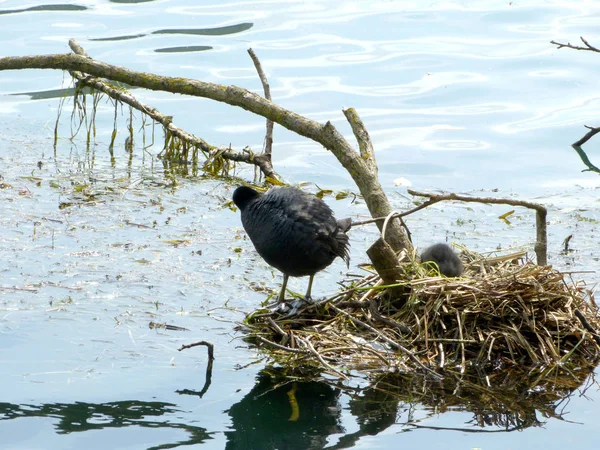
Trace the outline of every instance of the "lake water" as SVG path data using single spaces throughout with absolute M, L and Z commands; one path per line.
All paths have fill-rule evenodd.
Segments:
M 108 150 L 115 111 L 109 101 L 100 102 L 95 143 L 87 148 L 83 133 L 71 141 L 70 98 L 61 115 L 59 143 L 53 148 L 53 131 L 60 99 L 50 92 L 69 85 L 69 77 L 58 71 L 0 71 L 0 201 L 2 205 L 0 247 L 0 432 L 3 449 L 64 448 L 173 448 L 193 445 L 202 449 L 443 448 L 454 449 L 597 448 L 598 391 L 596 385 L 576 391 L 564 409 L 562 420 L 537 412 L 537 425 L 516 432 L 476 422 L 468 404 L 442 411 L 418 404 L 399 406 L 370 423 L 365 417 L 366 402 L 319 383 L 296 383 L 300 417 L 290 421 L 289 385 L 275 388 L 263 372 L 262 355 L 242 341 L 235 325 L 282 281 L 258 256 L 243 233 L 238 214 L 227 207 L 234 186 L 214 178 L 167 176 L 159 159 L 160 143 L 144 151 L 141 139 L 131 155 L 124 149 L 128 112 L 120 113 L 113 161 Z M 597 72 L 600 54 L 555 48 L 550 40 L 577 43 L 580 35 L 597 47 L 600 3 L 556 1 L 251 1 L 229 2 L 90 0 L 49 4 L 0 0 L 0 57 L 69 52 L 68 38 L 76 38 L 93 58 L 139 71 L 185 77 L 263 91 L 246 49 L 253 47 L 269 77 L 274 102 L 320 122 L 332 121 L 348 138 L 352 137 L 341 108 L 356 107 L 374 141 L 383 186 L 398 210 L 411 204 L 405 184 L 419 190 L 444 190 L 481 196 L 498 196 L 538 201 L 549 207 L 549 262 L 592 285 L 598 280 L 598 174 L 588 172 L 571 146 L 597 118 L 600 96 Z M 509 225 L 497 219 L 512 207 L 443 204 L 407 219 L 417 246 L 447 239 L 480 251 L 514 247 L 533 250 L 534 214 L 518 208 Z M 213 144 L 261 150 L 265 120 L 240 109 L 202 99 L 136 89 L 137 98 L 173 117 L 175 124 Z M 334 157 L 315 143 L 275 127 L 274 168 L 290 183 L 310 182 L 334 191 L 358 189 Z M 317 297 L 334 292 L 345 268 L 339 260 L 316 278 L 313 292 Z M 367 259 L 364 251 L 378 234 L 372 228 L 352 231 L 352 271 Z M 205 390 L 206 350 L 202 347 L 177 352 L 180 345 L 199 340 L 214 342 L 216 359 L 209 388 Z M 327 199 L 337 216 L 368 217 L 362 201 Z M 149 322 L 174 324 L 190 331 L 150 329 Z M 561 254 L 562 241 L 571 233 L 573 253 Z M 241 167 L 237 175 L 251 181 L 254 170 Z M 292 280 L 291 287 L 302 292 L 307 280 Z M 593 163 L 597 140 L 586 145 Z M 138 113 L 133 126 L 142 126 Z

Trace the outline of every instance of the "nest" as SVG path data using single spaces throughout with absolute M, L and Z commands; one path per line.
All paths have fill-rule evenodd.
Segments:
M 600 325 L 597 306 L 582 282 L 566 281 L 566 275 L 555 270 L 550 266 L 538 266 L 527 260 L 524 252 L 493 258 L 486 258 L 464 251 L 462 255 L 466 271 L 462 278 L 448 278 L 436 275 L 418 263 L 414 254 L 404 254 L 399 263 L 405 275 L 403 283 L 405 294 L 400 298 L 392 299 L 387 296 L 378 275 L 373 274 L 345 284 L 346 290 L 330 298 L 304 308 L 292 317 L 285 317 L 263 309 L 248 316 L 244 325 L 250 339 L 263 347 L 273 361 L 291 368 L 316 368 L 338 378 L 347 379 L 353 374 L 372 376 L 419 371 L 437 374 L 447 371 L 479 373 L 506 367 L 551 367 L 559 364 L 590 368 L 600 355 Z

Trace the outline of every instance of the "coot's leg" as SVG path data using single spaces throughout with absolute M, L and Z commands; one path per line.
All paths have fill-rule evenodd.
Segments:
M 309 302 L 311 301 L 311 291 L 314 277 L 314 273 L 313 275 L 310 275 L 308 286 L 305 296 L 305 300 Z
M 282 286 L 279 297 L 279 302 L 283 302 L 285 299 L 285 293 L 288 280 L 289 276 L 288 275 L 284 273 L 284 277 Z

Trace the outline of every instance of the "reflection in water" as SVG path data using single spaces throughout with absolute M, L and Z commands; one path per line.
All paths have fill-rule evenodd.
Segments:
M 108 0 L 113 3 L 128 4 L 145 3 L 155 1 L 157 0 Z
M 31 100 L 39 100 L 72 97 L 77 92 L 78 94 L 93 95 L 95 92 L 91 87 L 81 87 L 77 89 L 73 88 L 63 88 L 46 90 L 40 91 L 20 92 L 9 94 L 15 96 L 25 95 L 29 96 Z M 125 90 L 134 90 L 139 88 L 132 86 L 130 86 L 124 83 L 112 82 L 113 85 Z
M 576 389 L 583 393 L 594 383 L 593 372 L 563 368 L 545 369 L 500 369 L 491 373 L 467 376 L 447 371 L 442 381 L 433 380 L 416 374 L 387 374 L 373 381 L 369 387 L 362 389 L 315 381 L 286 381 L 284 371 L 272 368 L 258 373 L 256 386 L 240 401 L 228 410 L 232 423 L 232 430 L 227 432 L 227 449 L 333 449 L 352 448 L 363 436 L 374 436 L 394 425 L 402 426 L 406 431 L 417 428 L 426 428 L 465 431 L 473 433 L 496 433 L 522 430 L 527 428 L 544 426 L 549 418 L 563 419 L 564 410 Z M 450 427 L 434 427 L 427 424 L 428 418 L 452 411 L 470 414 L 462 425 Z M 344 432 L 340 401 L 343 392 L 349 396 L 348 409 L 358 424 L 358 431 L 340 436 Z M 300 380 L 301 375 L 291 379 Z M 330 441 L 337 438 L 337 444 Z
M 177 53 L 194 52 L 211 50 L 214 48 L 211 46 L 182 46 L 178 47 L 171 47 L 155 49 L 154 51 L 158 53 Z
M 146 36 L 147 35 L 142 33 L 142 34 L 119 36 L 103 38 L 94 38 L 88 40 L 92 41 L 115 41 L 130 40 L 135 39 Z
M 25 92 L 21 92 L 10 94 L 16 96 L 25 95 L 29 96 L 31 100 L 38 100 L 58 98 L 68 97 L 72 97 L 75 93 L 75 88 L 61 88 L 59 89 L 55 89 L 40 91 Z M 87 95 L 93 93 L 91 88 L 85 87 L 79 90 Z
M 395 423 L 398 409 L 398 397 L 376 389 L 357 390 L 347 389 L 352 397 L 349 403 L 350 412 L 356 416 L 359 428 L 356 432 L 340 436 L 336 445 L 329 445 L 331 436 L 343 433 L 340 399 L 342 391 L 336 386 L 332 386 L 326 382 L 308 381 L 285 382 L 284 371 L 272 368 L 259 373 L 256 385 L 242 400 L 231 407 L 228 412 L 232 420 L 232 431 L 227 432 L 227 449 L 261 450 L 274 449 L 334 449 L 351 448 L 363 436 L 377 434 Z
M 242 23 L 234 25 L 221 27 L 212 28 L 196 29 L 164 29 L 155 31 L 151 34 L 182 34 L 195 35 L 216 36 L 233 34 L 245 31 L 253 27 L 253 23 Z
M 585 371 L 562 369 L 531 371 L 499 370 L 486 376 L 489 385 L 485 386 L 475 378 L 447 372 L 443 381 L 435 381 L 413 374 L 389 374 L 373 381 L 369 387 L 362 389 L 315 381 L 286 381 L 283 370 L 270 368 L 259 373 L 256 384 L 248 394 L 227 411 L 232 423 L 230 430 L 225 432 L 228 450 L 258 450 L 281 449 L 291 450 L 342 449 L 353 448 L 362 437 L 376 435 L 394 425 L 401 426 L 407 431 L 416 428 L 443 429 L 474 433 L 498 433 L 544 426 L 547 418 L 562 419 L 570 398 L 577 389 L 582 393 L 595 382 Z M 96 404 L 82 402 L 70 403 L 52 403 L 39 405 L 0 403 L 0 420 L 48 417 L 53 421 L 57 434 L 124 428 L 135 426 L 144 428 L 182 430 L 188 435 L 186 440 L 169 443 L 157 443 L 154 448 L 171 448 L 203 443 L 215 434 L 202 427 L 189 425 L 193 420 L 172 421 L 185 413 L 173 403 L 130 400 Z M 470 413 L 472 417 L 461 426 L 438 427 L 428 425 L 427 419 L 450 411 Z M 341 401 L 345 392 L 349 398 L 347 410 L 355 417 L 358 430 L 344 435 Z M 182 394 L 203 395 L 211 381 L 208 370 L 203 392 L 177 391 Z
M 208 348 L 208 360 L 205 377 L 205 382 L 203 388 L 199 391 L 187 389 L 179 390 L 175 392 L 181 395 L 190 395 L 197 396 L 201 399 L 210 387 L 212 379 L 212 372 L 214 360 L 213 353 L 213 349 L 212 344 L 209 344 L 204 341 L 200 343 L 182 347 L 178 350 L 180 351 L 185 348 L 191 348 L 191 346 L 202 345 L 210 345 Z
M 599 132 L 600 132 L 600 128 L 586 127 L 591 130 L 580 139 L 572 144 L 572 148 L 574 149 L 581 159 L 583 163 L 588 167 L 587 171 L 592 171 L 600 174 L 600 168 L 599 168 L 593 164 L 582 147 L 585 143 Z
M 517 431 L 532 427 L 544 426 L 547 418 L 563 419 L 564 409 L 577 389 L 584 393 L 594 382 L 592 366 L 589 371 L 574 367 L 532 368 L 524 367 L 499 369 L 486 374 L 470 375 L 455 373 L 447 371 L 442 381 L 435 381 L 405 374 L 386 375 L 376 381 L 373 388 L 386 393 L 379 401 L 400 401 L 407 405 L 414 401 L 419 403 L 437 414 L 453 411 L 459 411 L 472 414 L 472 418 L 462 427 L 449 427 L 444 429 L 478 432 Z M 407 418 L 398 421 L 411 428 L 433 428 L 414 420 L 409 413 Z
M 340 391 L 326 384 L 317 382 L 296 382 L 279 384 L 266 370 L 258 374 L 256 385 L 241 401 L 233 405 L 228 411 L 232 421 L 232 431 L 226 432 L 227 438 L 226 449 L 253 450 L 281 449 L 294 450 L 320 449 L 326 447 L 328 435 L 342 433 L 339 400 Z
M 89 9 L 84 6 L 77 5 L 59 4 L 52 4 L 50 5 L 41 5 L 28 8 L 21 9 L 5 10 L 0 10 L 0 15 L 18 13 L 26 12 L 47 11 L 81 11 Z
M 243 23 L 235 25 L 214 28 L 194 29 L 163 29 L 154 31 L 150 34 L 178 34 L 189 35 L 212 36 L 218 36 L 239 33 L 247 30 L 253 27 L 253 23 Z M 187 46 L 183 47 L 177 47 L 160 49 L 154 50 L 157 52 L 172 52 L 170 53 L 180 52 L 211 50 L 212 46 Z M 137 34 L 100 38 L 96 38 L 88 39 L 91 41 L 113 41 L 130 40 L 140 38 L 147 35 L 144 33 Z
M 160 448 L 170 448 L 182 445 L 198 444 L 212 438 L 205 428 L 179 423 L 174 423 L 169 420 L 147 420 L 149 416 L 159 417 L 168 414 L 181 413 L 173 404 L 161 402 L 145 402 L 132 400 L 97 404 L 81 402 L 71 403 L 54 403 L 38 405 L 19 405 L 8 403 L 0 403 L 0 420 L 6 420 L 36 417 L 45 417 L 57 420 L 55 426 L 57 434 L 63 434 L 113 428 L 121 428 L 133 426 L 152 428 L 165 428 L 185 430 L 189 436 L 189 440 L 166 445 L 161 445 Z M 107 449 L 112 447 L 111 443 L 106 443 Z

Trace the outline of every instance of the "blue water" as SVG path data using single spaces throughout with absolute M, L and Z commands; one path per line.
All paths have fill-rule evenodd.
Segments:
M 119 112 L 114 162 L 108 153 L 114 110 L 110 102 L 101 102 L 95 142 L 89 149 L 82 134 L 71 141 L 70 99 L 62 112 L 58 148 L 53 149 L 53 130 L 60 99 L 46 93 L 69 85 L 69 76 L 57 71 L 0 71 L 0 201 L 3 213 L 0 217 L 0 432 L 3 448 L 170 448 L 192 444 L 205 449 L 406 448 L 492 449 L 521 448 L 596 448 L 597 386 L 569 400 L 564 421 L 537 413 L 541 426 L 510 433 L 497 426 L 479 427 L 466 404 L 444 412 L 422 405 L 397 405 L 367 424 L 360 412 L 366 403 L 323 384 L 305 383 L 275 387 L 261 371 L 263 356 L 242 341 L 235 325 L 282 281 L 254 252 L 241 227 L 238 214 L 227 208 L 233 187 L 219 180 L 167 176 L 157 155 L 161 142 L 143 152 L 140 135 L 131 158 L 124 146 L 129 111 Z M 246 49 L 255 49 L 269 78 L 274 102 L 320 122 L 330 121 L 352 140 L 342 109 L 354 106 L 364 121 L 375 145 L 382 185 L 398 210 L 412 204 L 405 185 L 421 190 L 438 190 L 536 200 L 549 206 L 550 261 L 559 268 L 577 272 L 598 270 L 598 175 L 587 171 L 570 146 L 598 116 L 597 55 L 553 47 L 551 40 L 576 43 L 581 35 L 598 47 L 597 22 L 600 6 L 589 2 L 539 1 L 515 2 L 288 1 L 268 2 L 119 1 L 89 0 L 48 5 L 28 1 L 0 1 L 0 57 L 69 52 L 68 38 L 76 38 L 93 58 L 137 70 L 238 86 L 263 92 Z M 532 250 L 534 214 L 518 208 L 509 225 L 496 218 L 513 208 L 444 203 L 407 219 L 418 246 L 447 238 L 479 251 L 516 247 Z M 211 101 L 137 89 L 134 96 L 174 118 L 175 124 L 215 145 L 261 150 L 265 120 L 245 111 Z M 276 126 L 274 168 L 290 183 L 311 182 L 328 189 L 357 191 L 351 179 L 333 156 L 316 144 Z M 333 292 L 346 267 L 338 260 L 314 282 L 316 296 Z M 210 385 L 205 392 L 206 351 L 203 346 L 178 353 L 178 346 L 198 340 L 213 341 L 217 354 Z M 352 232 L 353 272 L 377 233 L 371 228 Z M 364 203 L 327 199 L 338 216 L 367 217 Z M 301 416 L 292 421 L 288 393 L 294 388 Z M 150 330 L 149 322 L 174 324 L 190 331 Z M 571 233 L 574 253 L 560 254 L 562 240 Z M 598 275 L 589 271 L 572 275 L 593 285 Z M 291 288 L 303 292 L 306 280 L 291 280 Z M 237 174 L 251 181 L 254 170 L 243 167 Z M 596 141 L 585 146 L 593 162 Z M 38 101 L 19 93 L 39 93 Z

